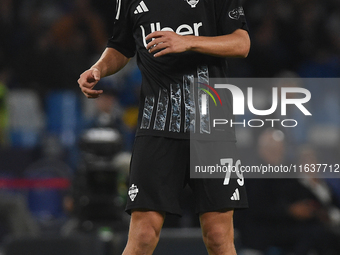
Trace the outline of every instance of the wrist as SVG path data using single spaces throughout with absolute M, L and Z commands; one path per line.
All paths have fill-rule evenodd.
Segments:
M 202 39 L 198 36 L 188 36 L 188 50 L 191 51 L 197 51 L 200 47 L 200 39 Z
M 189 36 L 185 36 L 186 40 L 186 51 L 192 51 L 196 48 L 195 47 L 196 36 L 192 36 L 188 35 Z
M 105 76 L 104 73 L 103 68 L 101 68 L 101 67 L 97 65 L 93 65 L 90 69 L 91 70 L 97 70 L 100 74 L 100 78 L 103 78 Z

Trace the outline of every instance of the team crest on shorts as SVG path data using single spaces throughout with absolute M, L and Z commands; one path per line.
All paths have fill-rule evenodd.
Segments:
M 135 199 L 137 195 L 139 190 L 138 189 L 136 185 L 132 184 L 130 188 L 129 189 L 128 194 L 132 202 L 133 200 L 134 202 L 134 198 Z
M 184 0 L 192 7 L 190 8 L 195 8 L 199 1 L 200 0 Z

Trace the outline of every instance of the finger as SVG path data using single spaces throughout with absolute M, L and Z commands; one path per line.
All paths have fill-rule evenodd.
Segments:
M 98 95 L 103 93 L 103 90 L 94 90 L 87 88 L 83 87 L 85 88 L 82 88 L 82 92 L 87 94 L 90 95 Z
M 81 88 L 85 87 L 83 88 L 87 88 L 92 89 L 98 82 L 99 81 L 89 82 L 88 81 L 81 78 L 78 81 L 79 87 Z
M 86 81 L 86 82 L 91 83 L 97 82 L 100 80 L 96 80 L 92 72 L 85 77 Z
M 159 52 L 155 54 L 154 53 L 154 57 L 159 57 L 173 52 L 171 50 L 170 48 L 165 48 L 167 49 L 162 50 Z
M 78 80 L 78 83 L 80 87 L 85 86 L 83 87 L 93 88 L 96 84 L 99 81 L 96 81 L 92 75 L 92 74 L 87 73 L 83 73 Z
M 164 35 L 164 32 L 160 31 L 156 31 L 156 32 L 151 33 L 148 35 L 147 35 L 145 39 L 148 40 L 153 39 L 151 38 L 156 38 L 160 37 Z
M 154 47 L 149 50 L 150 53 L 153 53 L 166 48 L 170 46 L 169 45 L 168 43 L 162 43 L 158 44 Z
M 92 99 L 94 99 L 100 97 L 100 94 L 96 95 L 88 95 L 84 93 L 85 94 L 87 98 Z
M 95 96 L 99 95 L 103 93 L 103 91 L 91 90 L 87 91 L 82 91 L 85 93 L 91 96 Z
M 97 81 L 101 80 L 100 79 L 100 71 L 96 68 L 91 69 L 93 70 L 92 73 L 93 78 Z
M 148 49 L 152 48 L 158 44 L 164 42 L 164 38 L 158 38 L 154 40 L 153 40 L 147 44 L 146 49 L 150 50 Z

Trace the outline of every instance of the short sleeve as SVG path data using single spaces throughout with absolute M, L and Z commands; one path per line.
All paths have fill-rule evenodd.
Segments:
M 113 30 L 112 37 L 108 40 L 107 47 L 116 49 L 118 51 L 128 58 L 134 57 L 136 51 L 136 47 L 133 35 L 131 20 L 129 19 L 128 10 L 124 0 L 117 0 L 116 14 L 115 21 L 113 26 Z
M 230 34 L 234 32 L 234 31 L 238 29 L 242 29 L 248 31 L 249 31 L 248 28 L 243 7 L 242 8 L 241 1 L 239 0 L 218 0 L 215 2 L 219 5 L 217 7 L 216 5 L 217 14 L 218 30 L 221 35 L 226 34 Z

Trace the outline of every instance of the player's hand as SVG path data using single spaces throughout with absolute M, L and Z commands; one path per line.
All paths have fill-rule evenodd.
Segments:
M 146 37 L 146 41 L 147 40 L 155 39 L 150 42 L 147 45 L 146 49 L 151 53 L 158 52 L 153 57 L 157 57 L 165 55 L 171 53 L 180 53 L 186 51 L 190 49 L 190 36 L 185 36 L 179 35 L 174 32 L 170 31 L 157 31 L 150 34 Z
M 100 79 L 100 71 L 96 68 L 91 68 L 80 75 L 80 78 L 78 79 L 78 83 L 81 90 L 87 98 L 96 98 L 100 96 L 103 92 L 102 90 L 93 90 L 93 87 L 97 84 Z

